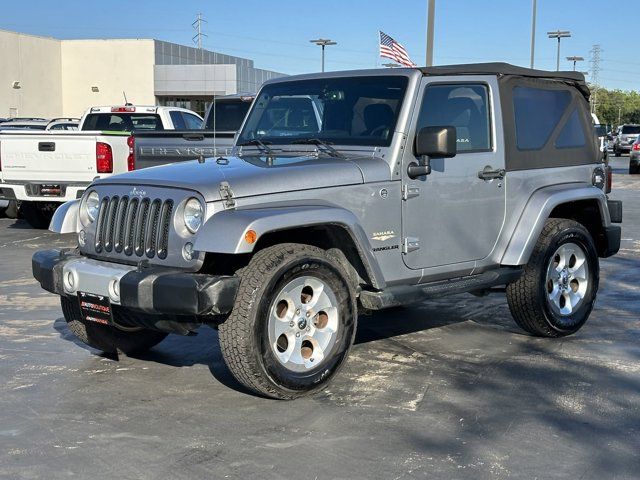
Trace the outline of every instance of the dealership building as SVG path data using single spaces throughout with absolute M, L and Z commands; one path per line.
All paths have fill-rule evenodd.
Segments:
M 124 93 L 129 102 L 136 104 L 180 106 L 194 110 L 202 115 L 214 96 L 255 92 L 264 81 L 283 75 L 276 72 L 254 68 L 253 60 L 152 39 L 61 40 L 0 30 L 0 118 L 17 117 L 80 117 L 90 106 L 120 104 L 124 103 Z

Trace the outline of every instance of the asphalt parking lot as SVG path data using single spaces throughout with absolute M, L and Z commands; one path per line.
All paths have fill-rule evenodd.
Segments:
M 31 277 L 30 257 L 36 249 L 73 245 L 74 238 L 31 229 L 23 222 L 0 218 L 0 478 L 85 478 L 204 479 L 219 478 L 292 479 L 537 478 L 592 479 L 637 478 L 640 467 L 640 292 L 636 282 L 640 266 L 640 177 L 627 175 L 628 156 L 614 160 L 614 198 L 624 200 L 623 240 L 620 255 L 602 262 L 599 302 L 587 325 L 574 337 L 556 340 L 527 337 L 512 321 L 503 294 L 484 298 L 462 295 L 360 318 L 357 341 L 347 365 L 325 393 L 292 402 L 265 400 L 244 392 L 224 367 L 215 331 L 204 327 L 196 337 L 171 336 L 144 357 L 114 360 L 78 343 L 67 328 L 57 298 L 42 291 Z

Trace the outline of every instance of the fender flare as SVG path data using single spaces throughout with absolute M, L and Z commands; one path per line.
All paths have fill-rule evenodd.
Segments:
M 252 253 L 256 244 L 249 244 L 244 240 L 246 231 L 251 230 L 256 231 L 258 239 L 268 233 L 295 228 L 323 225 L 338 226 L 346 230 L 353 240 L 361 260 L 375 288 L 384 288 L 385 282 L 379 265 L 373 254 L 372 248 L 367 237 L 356 216 L 351 212 L 343 208 L 331 206 L 288 206 L 284 207 L 262 207 L 231 209 L 214 214 L 203 226 L 198 234 L 194 247 L 196 251 L 229 254 L 241 254 Z
M 562 185 L 546 187 L 536 191 L 529 200 L 522 213 L 506 250 L 502 258 L 501 265 L 508 266 L 518 266 L 525 265 L 528 261 L 545 224 L 554 208 L 565 203 L 584 200 L 597 200 L 604 228 L 611 225 L 610 217 L 606 197 L 603 191 L 593 186 L 586 184 L 574 185 Z
M 49 230 L 53 232 L 62 234 L 67 233 L 77 233 L 79 230 L 79 220 L 78 215 L 79 213 L 80 199 L 68 201 L 57 208 L 50 223 Z

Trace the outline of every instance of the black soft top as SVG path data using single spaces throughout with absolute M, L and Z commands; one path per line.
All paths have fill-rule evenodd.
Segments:
M 477 74 L 475 75 L 489 75 L 512 76 L 557 80 L 571 85 L 579 89 L 585 98 L 589 98 L 589 89 L 582 73 L 573 71 L 546 71 L 521 67 L 502 62 L 495 62 L 493 63 L 482 63 L 449 65 L 429 67 L 425 67 L 418 69 L 426 76 L 465 75 Z

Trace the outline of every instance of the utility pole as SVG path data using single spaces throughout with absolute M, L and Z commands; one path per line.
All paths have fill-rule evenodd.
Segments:
M 193 43 L 197 44 L 198 49 L 202 50 L 203 46 L 202 45 L 202 38 L 208 36 L 202 32 L 202 22 L 207 23 L 207 21 L 202 18 L 202 14 L 199 13 L 196 20 L 192 24 L 193 27 L 197 32 L 192 39 Z
M 591 103 L 591 109 L 592 113 L 596 113 L 597 105 L 597 96 L 599 85 L 600 59 L 601 60 L 600 56 L 602 52 L 601 46 L 598 44 L 592 46 L 592 50 L 590 52 L 590 60 L 591 82 L 593 90 L 593 100 Z
M 310 40 L 310 42 L 316 44 L 316 45 L 321 46 L 322 52 L 322 60 L 321 62 L 322 66 L 322 70 L 320 71 L 324 72 L 325 70 L 325 50 L 326 46 L 338 45 L 336 44 L 338 43 L 329 39 L 328 39 L 318 38 L 320 39 Z
M 435 16 L 435 0 L 428 0 L 427 19 L 426 46 L 426 66 L 429 67 L 433 65 L 434 32 Z
M 547 32 L 548 38 L 557 38 L 557 66 L 556 71 L 559 71 L 560 61 L 560 44 L 561 38 L 566 38 L 571 37 L 571 35 L 570 31 L 563 31 L 557 30 L 559 31 L 551 32 Z
M 536 19 L 537 13 L 537 0 L 532 0 L 532 17 L 531 36 L 530 59 L 530 68 L 534 69 L 535 40 Z
M 568 59 L 566 60 L 573 62 L 573 71 L 576 71 L 576 63 L 579 61 L 584 61 L 584 58 L 580 56 L 570 56 L 565 58 Z

